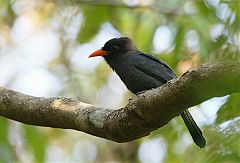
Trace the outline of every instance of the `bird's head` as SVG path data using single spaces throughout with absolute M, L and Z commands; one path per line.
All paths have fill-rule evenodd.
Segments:
M 137 51 L 137 50 L 133 42 L 130 38 L 126 37 L 122 37 L 118 38 L 114 38 L 106 42 L 102 48 L 92 53 L 89 57 L 89 58 L 92 57 L 101 56 L 105 57 L 115 55 L 123 55 L 128 53 L 129 52 L 133 52 Z

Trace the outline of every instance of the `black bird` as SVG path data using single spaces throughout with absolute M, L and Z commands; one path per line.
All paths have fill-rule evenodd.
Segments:
M 105 43 L 104 47 L 92 53 L 89 57 L 103 56 L 105 60 L 108 64 L 119 76 L 126 86 L 132 93 L 136 94 L 143 91 L 158 87 L 164 84 L 168 81 L 176 77 L 176 76 L 169 66 L 161 60 L 153 56 L 140 52 L 136 47 L 130 38 L 126 37 L 122 37 L 118 38 L 114 38 Z M 201 148 L 202 148 L 206 145 L 206 141 L 202 134 L 201 130 L 199 128 L 188 110 L 182 112 L 181 115 L 195 143 Z

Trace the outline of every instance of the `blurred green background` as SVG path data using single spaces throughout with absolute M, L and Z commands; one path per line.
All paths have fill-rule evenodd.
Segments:
M 108 40 L 114 37 L 126 36 L 131 37 L 141 51 L 157 56 L 167 62 L 179 76 L 189 69 L 204 63 L 222 60 L 239 60 L 240 34 L 240 0 L 234 0 L 138 0 L 123 0 L 115 1 L 105 0 L 101 1 L 75 0 L 0 0 L 0 85 L 12 89 L 31 95 L 48 97 L 53 96 L 61 96 L 77 98 L 82 101 L 96 105 L 115 109 L 126 105 L 128 101 L 133 95 L 129 93 L 118 77 L 110 69 L 101 58 L 87 59 L 88 55 L 95 50 L 100 48 Z M 225 97 L 214 98 L 190 109 L 192 114 L 203 131 L 207 141 L 207 147 L 201 150 L 194 144 L 181 119 L 175 118 L 165 126 L 153 132 L 150 136 L 128 143 L 120 144 L 75 131 L 29 126 L 0 117 L 0 162 L 22 162 L 26 163 L 35 162 L 78 162 L 82 163 L 103 162 L 179 163 L 194 162 L 217 162 L 234 163 L 240 161 L 240 94 L 234 94 Z

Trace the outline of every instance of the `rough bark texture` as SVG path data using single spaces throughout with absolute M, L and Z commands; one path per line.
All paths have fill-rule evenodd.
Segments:
M 123 108 L 115 110 L 93 106 L 74 99 L 59 97 L 46 98 L 42 97 L 34 97 L 0 87 L 0 116 L 15 120 L 26 124 L 49 127 L 69 129 L 73 129 L 118 142 L 127 142 L 147 135 L 152 131 L 157 129 L 165 125 L 173 118 L 177 116 L 183 111 L 190 107 L 198 104 L 213 97 L 217 97 L 239 92 L 240 92 L 240 62 L 226 62 L 224 63 L 214 63 L 201 66 L 196 69 L 187 72 L 180 77 L 169 82 L 163 86 L 155 89 L 150 90 L 139 95 L 135 98 L 129 101 L 129 104 Z

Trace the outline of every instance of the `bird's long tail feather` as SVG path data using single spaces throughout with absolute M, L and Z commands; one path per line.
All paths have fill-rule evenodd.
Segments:
M 205 144 L 206 146 L 206 142 L 205 138 L 204 138 L 200 128 L 197 125 L 193 118 L 188 110 L 187 110 L 183 112 L 182 111 L 181 116 L 184 121 L 184 122 L 188 129 L 194 141 L 200 148 L 204 148 Z

